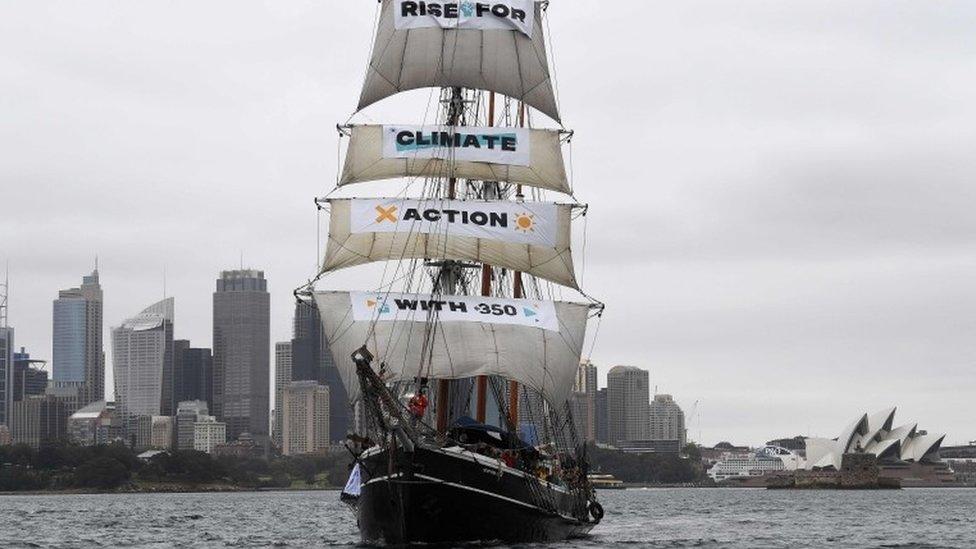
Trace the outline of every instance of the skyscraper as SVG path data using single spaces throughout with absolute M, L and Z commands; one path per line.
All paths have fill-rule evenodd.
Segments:
M 184 390 L 186 371 L 184 364 L 184 360 L 185 352 L 189 349 L 191 345 L 189 340 L 173 340 L 173 364 L 172 387 L 171 392 L 174 414 L 177 409 L 180 402 L 188 400 L 193 400 L 196 398 L 185 398 L 183 394 Z
M 293 369 L 292 342 L 279 342 L 275 344 L 275 411 L 273 437 L 275 444 L 280 447 L 282 440 L 283 406 L 284 402 L 283 397 L 284 390 L 292 381 Z
M 104 382 L 105 367 L 103 345 L 103 295 L 99 280 L 99 274 L 97 268 L 89 276 L 84 276 L 80 287 L 61 290 L 58 298 L 53 303 L 53 381 L 81 383 L 80 401 L 82 405 L 103 400 L 105 391 Z
M 11 413 L 13 397 L 12 385 L 13 369 L 14 330 L 8 326 L 8 284 L 6 277 L 0 284 L 0 425 L 10 426 L 11 420 Z
M 678 441 L 679 449 L 684 448 L 686 441 L 686 435 L 684 414 L 680 407 L 673 399 L 671 395 L 665 394 L 657 394 L 650 405 L 650 440 L 667 440 Z
M 116 403 L 119 416 L 126 424 L 137 417 L 168 416 L 173 414 L 172 391 L 174 298 L 167 298 L 149 307 L 136 316 L 127 320 L 119 327 L 112 329 L 113 359 Z
M 616 366 L 608 372 L 608 403 L 610 439 L 610 444 L 616 444 L 623 441 L 649 440 L 649 375 L 647 371 L 639 368 L 627 366 Z
M 13 399 L 13 369 L 14 329 L 0 324 L 0 425 L 11 425 L 11 414 Z
M 330 410 L 330 435 L 333 442 L 341 442 L 352 428 L 352 411 L 345 388 L 340 377 L 327 341 L 323 336 L 320 313 L 313 303 L 299 301 L 296 305 L 294 321 L 294 329 L 292 342 L 292 369 L 290 381 L 314 380 L 329 386 Z
M 197 348 L 180 345 L 174 356 L 179 358 L 174 368 L 175 376 L 174 400 L 178 405 L 180 402 L 197 400 L 204 401 L 209 406 L 213 399 L 213 361 L 211 349 L 207 348 Z
M 282 423 L 282 453 L 287 456 L 317 452 L 328 448 L 330 439 L 329 428 L 329 388 L 314 381 L 299 381 L 288 384 L 283 390 Z
M 597 384 L 597 367 L 589 360 L 585 360 L 581 362 L 578 372 L 575 390 L 584 395 L 583 400 L 585 404 L 582 410 L 584 414 L 575 420 L 579 422 L 585 441 L 593 443 L 596 439 L 596 397 L 598 389 Z
M 213 296 L 214 390 L 213 414 L 227 425 L 227 439 L 237 439 L 241 433 L 248 432 L 260 445 L 268 441 L 270 393 L 269 379 L 270 371 L 270 299 L 263 271 L 249 270 L 222 271 Z

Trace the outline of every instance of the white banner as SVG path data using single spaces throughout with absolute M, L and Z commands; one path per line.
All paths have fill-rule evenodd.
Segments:
M 351 201 L 349 226 L 351 234 L 376 233 L 433 234 L 455 237 L 469 237 L 502 242 L 550 247 L 556 247 L 559 228 L 558 207 L 555 203 L 539 202 L 423 200 L 407 199 L 355 199 Z
M 501 0 L 480 2 L 469 0 L 453 1 L 393 0 L 395 13 L 395 29 L 405 29 L 438 27 L 449 29 L 516 30 L 531 38 L 534 25 L 535 9 L 534 0 Z
M 425 322 L 430 318 L 445 322 L 473 322 L 533 327 L 559 332 L 559 322 L 553 302 L 469 296 L 442 296 L 434 298 L 430 296 L 414 294 L 351 292 L 353 320 L 357 322 L 388 321 L 406 321 Z
M 383 158 L 433 158 L 445 160 L 453 159 L 459 161 L 486 162 L 505 165 L 526 166 L 531 165 L 531 147 L 530 130 L 522 128 L 467 127 L 419 126 L 388 126 L 383 126 Z

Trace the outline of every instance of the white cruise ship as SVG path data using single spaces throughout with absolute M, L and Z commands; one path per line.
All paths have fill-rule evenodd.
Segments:
M 765 446 L 752 453 L 742 454 L 726 454 L 709 469 L 708 474 L 715 482 L 736 478 L 758 477 L 779 471 L 792 471 L 797 469 L 803 458 L 787 449 L 776 446 Z

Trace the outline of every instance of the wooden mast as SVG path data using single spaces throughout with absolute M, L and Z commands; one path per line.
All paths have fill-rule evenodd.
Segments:
M 519 417 L 519 384 L 515 381 L 509 381 L 509 423 L 518 433 Z M 523 281 L 521 272 L 517 271 L 514 273 L 513 294 L 514 298 L 520 299 L 525 297 Z M 518 127 L 525 127 L 525 106 L 524 102 L 519 102 Z M 516 185 L 516 198 L 520 200 L 523 196 L 522 184 Z
M 447 432 L 449 416 L 450 381 L 442 379 L 438 381 L 436 408 L 436 430 L 442 434 Z M 448 108 L 448 115 L 447 126 L 456 127 L 460 122 L 464 106 L 463 92 L 461 88 L 455 86 L 451 91 L 451 96 Z M 457 177 L 449 177 L 448 200 L 456 200 L 457 192 Z M 450 262 L 446 262 L 442 269 L 454 269 Z
M 488 380 L 487 376 L 478 376 L 476 379 L 476 421 L 485 423 L 487 418 L 487 392 Z M 488 264 L 483 264 L 482 268 L 481 289 L 481 295 L 485 297 L 490 297 L 492 289 L 491 285 L 492 273 L 492 267 Z M 489 92 L 488 111 L 488 126 L 493 128 L 495 116 L 495 92 Z

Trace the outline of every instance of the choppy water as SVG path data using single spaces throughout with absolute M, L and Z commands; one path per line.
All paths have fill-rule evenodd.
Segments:
M 608 515 L 590 538 L 565 545 L 573 547 L 600 547 L 617 544 L 639 547 L 885 547 L 976 547 L 976 490 L 959 489 L 858 492 L 806 491 L 792 492 L 739 489 L 614 490 L 600 493 Z M 282 492 L 274 493 L 99 495 L 29 496 L 0 496 L 0 547 L 309 547 L 354 546 L 358 539 L 354 518 L 332 492 Z

